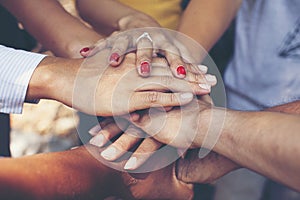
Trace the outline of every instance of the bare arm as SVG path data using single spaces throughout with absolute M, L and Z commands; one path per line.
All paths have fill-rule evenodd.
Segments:
M 73 199 L 103 199 L 106 197 L 114 195 L 123 197 L 130 198 L 129 191 L 125 186 L 119 172 L 113 170 L 107 167 L 97 160 L 83 147 L 78 149 L 64 152 L 43 154 L 14 159 L 8 158 L 4 158 L 0 160 L 0 197 L 3 199 Z M 113 186 L 118 183 L 118 187 Z M 98 151 L 95 149 L 91 149 L 89 150 Z
M 277 112 L 279 112 L 291 114 L 298 114 L 296 115 L 300 114 L 300 101 L 296 101 L 294 102 L 289 103 L 281 105 L 280 105 L 266 109 L 266 111 Z
M 62 152 L 42 154 L 14 159 L 8 158 L 0 159 L 0 198 L 3 199 L 104 199 L 110 196 L 115 196 L 124 199 L 190 199 L 192 195 L 192 186 L 176 180 L 174 165 L 170 165 L 162 169 L 144 174 L 131 175 L 126 172 L 121 172 L 108 167 L 94 157 L 99 154 L 101 150 L 92 146 L 88 146 L 88 151 L 85 146 L 73 150 Z M 114 165 L 122 165 L 125 163 L 119 162 Z
M 208 1 L 204 0 L 191 0 L 188 6 L 184 12 L 182 16 L 177 30 L 193 38 L 199 43 L 209 52 L 210 49 L 224 32 L 234 17 L 242 1 L 243 0 L 227 0 L 229 1 L 212 0 Z
M 188 156 L 187 158 L 179 160 L 177 169 L 178 171 L 178 178 L 183 181 L 188 182 L 206 183 L 214 181 L 227 173 L 236 169 L 240 168 L 241 166 L 221 155 L 214 152 L 212 152 L 203 159 L 199 159 L 197 156 L 197 151 L 194 150 L 194 154 Z M 267 111 L 280 112 L 294 114 L 300 114 L 300 101 L 294 102 L 266 109 Z
M 11 13 L 15 15 L 29 32 L 40 42 L 47 48 L 52 51 L 57 55 L 63 57 L 81 57 L 79 51 L 84 47 L 91 46 L 101 38 L 101 36 L 91 29 L 86 26 L 77 19 L 65 11 L 58 1 L 48 0 L 41 0 L 37 1 L 33 0 L 1 0 L 0 3 L 8 9 Z
M 92 25 L 94 29 L 101 33 L 108 35 L 114 31 L 125 30 L 129 28 L 138 28 L 148 26 L 160 26 L 157 22 L 149 16 L 130 7 L 116 1 L 112 0 L 104 0 L 100 1 L 94 0 L 76 0 L 78 10 L 81 17 Z
M 210 149 L 225 157 L 220 157 L 214 160 L 206 160 L 208 165 L 213 163 L 223 166 L 219 169 L 224 170 L 219 175 L 224 174 L 241 166 L 250 169 L 293 188 L 300 191 L 300 181 L 299 177 L 300 171 L 300 163 L 298 159 L 300 155 L 300 148 L 299 144 L 300 138 L 300 116 L 296 115 L 265 111 L 249 112 L 244 112 L 211 107 L 211 103 L 203 97 L 201 101 L 198 101 L 198 107 L 192 103 L 186 106 L 182 109 L 177 109 L 167 112 L 167 119 L 162 128 L 160 122 L 164 116 L 160 113 L 152 114 L 151 118 L 146 114 L 133 123 L 148 133 L 153 134 L 150 128 L 144 125 L 151 121 L 151 127 L 161 127 L 159 132 L 154 137 L 161 142 L 182 148 L 198 148 L 202 147 Z M 288 104 L 296 108 L 297 103 Z M 192 169 L 196 165 L 191 165 L 188 169 Z M 205 164 L 205 162 L 198 162 L 195 159 L 196 163 Z M 217 143 L 213 146 L 208 146 L 214 142 Z M 185 177 L 188 181 L 192 181 L 189 177 Z M 210 141 L 204 143 L 204 138 Z M 204 178 L 198 175 L 199 180 Z M 181 123 L 177 123 L 180 118 Z M 200 164 L 199 168 L 204 168 Z M 179 177 L 185 178 L 180 174 Z M 210 179 L 205 176 L 204 179 Z M 196 137 L 192 136 L 196 133 Z
M 300 141 L 300 136 L 299 132 L 300 126 L 300 117 L 295 115 L 282 114 L 273 112 L 248 112 L 228 111 L 226 117 L 225 126 L 218 142 L 214 149 L 217 152 L 236 162 L 242 166 L 253 170 L 277 181 L 285 184 L 299 191 L 300 189 L 300 181 L 299 177 L 300 171 L 300 162 L 295 158 L 299 158 L 300 154 L 300 150 L 298 142 Z

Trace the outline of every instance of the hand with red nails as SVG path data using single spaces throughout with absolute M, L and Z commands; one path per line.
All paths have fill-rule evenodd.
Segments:
M 116 67 L 119 66 L 123 59 L 125 54 L 132 50 L 136 50 L 137 57 L 136 62 L 137 70 L 141 76 L 148 77 L 151 73 L 153 56 L 158 56 L 156 55 L 164 56 L 168 62 L 174 76 L 181 79 L 185 79 L 187 71 L 196 74 L 205 74 L 208 70 L 202 70 L 197 67 L 195 63 L 200 63 L 207 54 L 199 45 L 188 39 L 184 35 L 164 29 L 152 28 L 145 28 L 141 29 L 137 29 L 123 32 L 116 32 L 106 39 L 98 42 L 92 47 L 90 47 L 88 52 L 82 51 L 89 48 L 85 48 L 80 52 L 83 57 L 92 56 L 96 53 L 106 48 L 110 48 L 111 52 L 108 59 L 111 65 Z
M 98 62 L 107 59 L 108 51 L 106 50 L 86 59 L 78 71 L 76 76 L 72 103 L 73 107 L 81 111 L 100 116 L 113 116 L 126 114 L 138 110 L 146 109 L 150 107 L 163 107 L 185 105 L 192 101 L 193 95 L 201 95 L 209 93 L 209 90 L 203 89 L 198 85 L 206 81 L 204 76 L 199 75 L 199 77 L 195 76 L 190 76 L 191 82 L 174 78 L 168 68 L 164 66 L 158 66 L 153 69 L 153 76 L 146 79 L 139 76 L 136 72 L 135 63 L 136 55 L 132 53 L 127 55 L 122 63 L 118 68 L 114 68 L 104 63 Z

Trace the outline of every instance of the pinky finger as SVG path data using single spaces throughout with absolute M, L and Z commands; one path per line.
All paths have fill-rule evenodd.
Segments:
M 90 57 L 94 55 L 105 48 L 106 48 L 107 44 L 107 40 L 101 39 L 103 40 L 100 40 L 92 46 L 88 47 L 86 47 L 80 50 L 80 52 L 81 56 L 85 58 Z

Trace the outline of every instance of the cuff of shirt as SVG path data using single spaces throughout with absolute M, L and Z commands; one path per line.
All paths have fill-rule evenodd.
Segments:
M 3 84 L 0 85 L 0 112 L 7 113 L 21 113 L 22 111 L 29 83 L 30 80 L 34 71 L 40 62 L 44 59 L 45 55 L 38 54 L 24 51 L 20 50 L 16 50 L 6 47 L 0 46 L 0 70 L 1 68 L 0 80 Z M 35 100 L 34 102 L 39 102 Z

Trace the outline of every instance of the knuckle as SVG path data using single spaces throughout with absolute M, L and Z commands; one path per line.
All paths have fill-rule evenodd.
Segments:
M 173 79 L 174 80 L 172 76 L 161 76 L 161 82 L 163 85 L 164 86 L 168 87 L 169 86 L 173 83 Z
M 140 53 L 137 57 L 139 63 L 144 62 L 152 63 L 151 62 L 150 56 L 147 56 L 146 52 L 141 52 L 143 53 Z
M 147 101 L 151 103 L 156 103 L 159 99 L 159 93 L 157 92 L 151 92 L 149 93 L 148 93 L 147 97 Z
M 114 143 L 114 145 L 118 150 L 122 151 L 126 151 L 127 150 L 129 145 L 127 144 L 129 144 L 129 140 L 120 139 L 118 140 Z
M 130 126 L 127 130 L 126 132 L 132 136 L 133 137 L 138 138 L 142 137 L 142 133 L 141 129 L 140 129 L 136 127 Z

